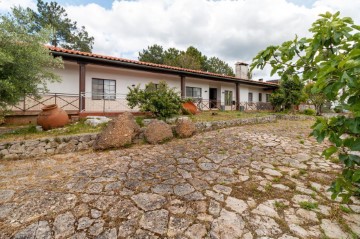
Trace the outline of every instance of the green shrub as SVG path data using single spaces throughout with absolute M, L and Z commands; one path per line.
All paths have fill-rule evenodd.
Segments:
M 305 115 L 315 115 L 316 113 L 317 112 L 313 109 L 309 109 L 311 108 L 307 109 L 304 109 L 303 112 Z
M 158 118 L 168 118 L 175 115 L 179 114 L 181 107 L 182 100 L 179 95 L 174 88 L 169 88 L 166 82 L 161 81 L 157 86 L 151 82 L 149 84 L 145 85 L 145 89 L 140 89 L 140 85 L 130 88 L 128 86 L 129 92 L 126 97 L 126 99 L 130 108 L 139 107 L 140 111 L 145 112 L 150 112 Z

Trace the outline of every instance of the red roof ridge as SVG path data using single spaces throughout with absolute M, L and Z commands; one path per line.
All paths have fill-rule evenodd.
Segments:
M 238 80 L 241 78 L 239 78 L 232 76 L 224 75 L 216 73 L 208 72 L 197 70 L 172 66 L 153 63 L 134 60 L 133 60 L 122 58 L 111 56 L 109 56 L 98 54 L 87 52 L 83 52 L 81 51 L 68 49 L 52 46 L 47 45 L 46 47 L 51 51 L 67 53 L 77 55 L 87 56 L 96 58 L 100 58 L 110 60 L 125 62 L 141 65 L 151 66 L 161 68 L 177 70 L 188 72 L 197 73 L 205 75 L 223 77 L 225 78 Z M 274 85 L 278 85 L 278 84 L 270 82 L 260 82 L 265 84 Z M 241 79 L 242 80 L 246 80 L 250 82 L 259 82 L 257 81 L 246 79 Z

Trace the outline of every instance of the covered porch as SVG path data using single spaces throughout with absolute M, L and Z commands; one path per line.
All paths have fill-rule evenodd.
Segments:
M 50 93 L 42 94 L 39 99 L 31 95 L 26 96 L 16 105 L 10 108 L 10 116 L 36 116 L 41 112 L 41 108 L 50 104 L 56 104 L 67 112 L 70 116 L 74 116 L 94 114 L 105 114 L 109 115 L 121 113 L 127 111 L 134 112 L 139 112 L 138 108 L 131 109 L 127 104 L 126 95 L 122 94 L 102 95 L 95 95 L 91 92 L 82 92 L 80 96 L 76 94 L 54 93 Z M 220 100 L 212 98 L 213 99 L 194 98 L 193 100 L 199 111 L 220 110 L 235 110 L 248 111 L 271 110 L 273 109 L 270 103 L 266 102 L 256 102 L 238 101 L 224 102 Z

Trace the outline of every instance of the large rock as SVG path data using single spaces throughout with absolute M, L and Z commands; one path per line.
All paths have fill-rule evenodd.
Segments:
M 140 127 L 136 123 L 134 118 L 132 114 L 128 112 L 125 113 L 120 115 L 119 114 L 118 118 L 110 122 L 108 126 L 102 131 L 95 141 L 94 146 L 93 146 L 95 150 L 101 150 L 111 148 L 116 148 L 125 146 L 131 144 L 133 140 L 140 130 Z
M 176 134 L 180 137 L 183 138 L 191 137 L 195 132 L 196 131 L 196 127 L 194 123 L 191 120 L 187 119 L 179 119 L 177 122 L 175 129 Z
M 153 120 L 148 126 L 145 131 L 144 134 L 145 137 L 147 141 L 151 144 L 157 144 L 165 141 L 166 140 L 173 138 L 173 134 L 172 131 L 171 126 L 162 121 L 158 120 Z

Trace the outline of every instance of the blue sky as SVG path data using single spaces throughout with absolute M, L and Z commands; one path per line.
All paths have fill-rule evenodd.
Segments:
M 61 5 L 65 5 L 63 6 L 70 5 L 85 5 L 91 3 L 95 3 L 107 9 L 110 9 L 112 5 L 113 0 L 58 0 L 57 2 Z M 46 1 L 49 2 L 51 1 Z

